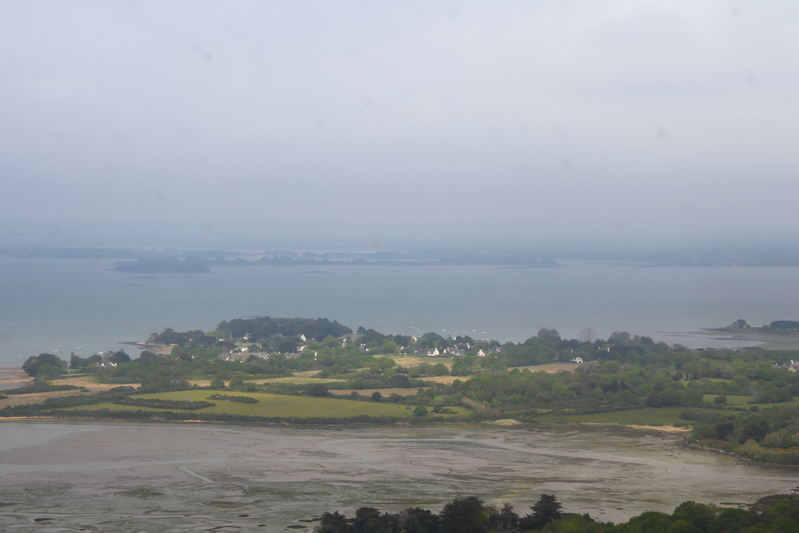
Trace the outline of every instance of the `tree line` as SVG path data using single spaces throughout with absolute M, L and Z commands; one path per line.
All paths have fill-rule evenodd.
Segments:
M 334 511 L 323 513 L 316 531 L 320 533 L 471 533 L 544 531 L 548 532 L 617 533 L 758 533 L 799 531 L 799 494 L 769 496 L 762 498 L 747 508 L 727 508 L 690 501 L 682 503 L 671 513 L 649 511 L 620 524 L 595 520 L 587 514 L 565 513 L 555 495 L 542 494 L 529 513 L 520 517 L 508 503 L 501 506 L 487 505 L 477 497 L 458 498 L 446 504 L 438 514 L 422 508 L 408 508 L 397 513 L 382 512 L 372 507 L 359 507 L 351 518 Z

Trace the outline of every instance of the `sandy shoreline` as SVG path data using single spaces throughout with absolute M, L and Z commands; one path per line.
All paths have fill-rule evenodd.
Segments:
M 750 343 L 751 345 L 767 349 L 784 349 L 799 348 L 799 335 L 774 333 L 754 330 L 719 328 L 705 328 L 699 333 L 722 340 L 730 340 Z

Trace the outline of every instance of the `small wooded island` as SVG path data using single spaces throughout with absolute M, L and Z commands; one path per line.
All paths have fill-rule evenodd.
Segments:
M 222 321 L 215 330 L 178 332 L 168 328 L 150 336 L 140 357 L 132 359 L 122 350 L 82 358 L 73 354 L 67 363 L 51 353 L 29 358 L 22 367 L 34 380 L 28 386 L 6 391 L 0 402 L 0 416 L 164 420 L 279 424 L 437 424 L 460 423 L 513 424 L 562 424 L 595 423 L 651 426 L 684 434 L 692 445 L 736 454 L 750 460 L 785 465 L 799 465 L 799 376 L 789 368 L 799 352 L 753 348 L 692 350 L 624 332 L 615 332 L 604 340 L 588 327 L 575 339 L 563 339 L 556 329 L 543 329 L 522 343 L 475 339 L 467 335 L 444 337 L 431 331 L 420 336 L 390 335 L 361 327 L 356 330 L 326 319 L 260 317 Z M 31 392 L 45 399 L 36 403 L 27 400 Z
M 150 258 L 146 259 L 141 259 L 125 261 L 119 261 L 115 263 L 114 270 L 118 272 L 129 273 L 156 274 L 181 274 L 204 273 L 210 273 L 211 271 L 208 267 L 201 263 L 195 261 L 174 259 L 175 258 Z
M 728 326 L 721 328 L 715 328 L 710 331 L 722 332 L 730 334 L 734 337 L 745 338 L 761 338 L 765 340 L 772 339 L 799 337 L 799 321 L 795 320 L 778 320 L 770 322 L 768 325 L 757 326 L 753 326 L 743 319 L 738 319 Z

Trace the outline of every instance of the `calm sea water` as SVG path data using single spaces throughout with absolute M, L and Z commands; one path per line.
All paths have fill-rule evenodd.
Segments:
M 210 330 L 223 320 L 258 315 L 332 318 L 354 329 L 361 326 L 388 333 L 418 334 L 427 331 L 519 342 L 533 335 L 542 327 L 555 328 L 565 337 L 576 337 L 583 327 L 593 327 L 603 338 L 618 329 L 692 347 L 738 345 L 700 333 L 701 328 L 725 326 L 740 317 L 757 326 L 778 319 L 799 319 L 799 268 L 661 268 L 574 262 L 555 269 L 472 267 L 324 267 L 249 267 L 215 268 L 212 274 L 179 276 L 122 274 L 112 271 L 110 262 L 100 261 L 0 258 L 0 366 L 19 366 L 28 356 L 52 350 L 67 360 L 71 351 L 83 355 L 120 347 L 119 342 L 141 340 L 165 328 Z

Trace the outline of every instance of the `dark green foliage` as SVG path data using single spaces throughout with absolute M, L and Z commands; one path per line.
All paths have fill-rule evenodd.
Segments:
M 320 520 L 320 524 L 316 531 L 320 533 L 350 533 L 352 530 L 346 518 L 336 511 L 332 513 L 323 513 Z
M 277 345 L 277 348 L 280 353 L 293 353 L 297 351 L 301 343 L 300 337 L 295 336 L 291 336 L 289 337 L 285 337 L 280 340 Z
M 132 387 L 116 387 L 110 390 L 93 394 L 83 395 L 66 395 L 47 399 L 40 403 L 31 405 L 11 406 L 5 408 L 0 412 L 0 416 L 29 416 L 39 414 L 46 412 L 52 409 L 57 409 L 108 402 L 112 402 L 118 399 L 125 397 L 133 392 Z M 76 389 L 77 387 L 70 385 L 58 386 L 58 390 Z M 34 390 L 30 390 L 26 392 L 37 392 Z
M 96 371 L 96 366 L 102 363 L 102 358 L 99 354 L 95 354 L 86 358 L 80 357 L 72 353 L 70 357 L 70 361 L 69 365 L 71 369 L 84 371 L 89 370 L 89 368 L 93 366 Z
M 328 388 L 326 385 L 319 383 L 308 386 L 305 393 L 311 396 L 322 397 L 328 396 L 330 393 Z
M 513 507 L 508 503 L 506 503 L 500 508 L 494 506 L 487 508 L 488 516 L 489 514 L 489 524 L 491 529 L 506 531 L 511 531 L 516 529 L 519 523 L 520 518 L 518 514 L 513 511 Z
M 485 507 L 479 498 L 471 497 L 456 499 L 446 505 L 438 516 L 426 509 L 410 508 L 393 515 L 371 507 L 357 509 L 355 518 L 349 519 L 337 512 L 323 514 L 321 523 L 317 531 L 368 533 L 464 533 L 492 531 L 536 531 L 598 533 L 702 533 L 799 532 L 799 494 L 766 496 L 748 509 L 727 509 L 716 506 L 689 501 L 678 506 L 672 514 L 649 511 L 620 524 L 597 522 L 586 514 L 564 514 L 554 495 L 544 495 L 533 507 L 533 514 L 520 519 L 508 503 L 501 507 Z
M 485 533 L 489 524 L 489 520 L 488 515 L 482 501 L 478 498 L 473 496 L 464 498 L 456 499 L 451 502 L 446 504 L 439 515 L 440 523 L 440 531 L 443 533 Z
M 777 403 L 789 401 L 793 399 L 791 392 L 788 388 L 780 387 L 772 383 L 765 383 L 757 390 L 756 395 L 752 403 Z
M 159 334 L 153 332 L 147 342 L 154 343 L 158 343 L 168 345 L 174 345 L 189 346 L 197 338 L 197 345 L 208 344 L 208 340 L 204 332 L 199 330 L 195 330 L 184 332 L 177 332 L 171 328 L 167 328 Z M 211 345 L 216 339 L 211 338 Z
M 330 321 L 325 318 L 314 319 L 290 318 L 257 317 L 248 319 L 234 319 L 229 322 L 223 321 L 218 325 L 217 330 L 230 337 L 239 338 L 249 335 L 253 339 L 267 339 L 275 335 L 280 335 L 284 337 L 298 337 L 303 334 L 307 338 L 322 342 L 327 336 L 338 337 L 353 333 L 351 329 L 340 324 L 336 321 Z
M 799 321 L 793 320 L 780 320 L 776 321 L 772 321 L 769 325 L 770 329 L 775 330 L 799 330 Z
M 532 507 L 533 513 L 521 518 L 519 522 L 520 529 L 527 530 L 540 529 L 549 523 L 564 517 L 564 513 L 561 510 L 562 505 L 557 500 L 554 495 L 550 495 L 542 494 L 538 501 Z
M 362 507 L 357 509 L 355 517 L 352 521 L 352 525 L 350 531 L 354 533 L 394 533 L 398 531 L 398 516 L 386 513 L 381 515 L 378 509 L 370 507 Z
M 130 357 L 124 350 L 120 350 L 115 352 L 109 357 L 109 361 L 116 364 L 126 363 L 131 361 Z
M 55 355 L 48 353 L 42 353 L 37 356 L 31 356 L 23 363 L 22 368 L 29 376 L 34 377 L 41 375 L 50 378 L 57 377 L 65 372 L 66 363 Z
M 683 520 L 688 524 L 702 531 L 707 531 L 716 514 L 716 509 L 707 505 L 701 504 L 692 501 L 688 501 L 681 504 L 677 507 L 672 515 L 672 520 Z M 689 529 L 682 529 L 686 531 Z
M 34 393 L 73 390 L 79 389 L 79 387 L 72 385 L 54 385 L 50 384 L 45 380 L 39 378 L 29 385 L 5 391 L 5 394 L 16 395 Z
M 405 533 L 437 533 L 440 529 L 439 522 L 439 517 L 428 510 L 424 509 L 418 508 L 409 508 L 403 511 L 398 514 L 398 523 Z
M 799 409 L 791 404 L 762 409 L 757 412 L 745 411 L 733 411 L 728 415 L 706 417 L 694 423 L 691 440 L 706 446 L 712 446 L 742 455 L 754 460 L 781 464 L 799 465 Z
M 209 399 L 216 400 L 223 400 L 241 403 L 250 404 L 254 404 L 259 402 L 256 398 L 245 396 L 233 396 L 218 394 L 213 394 L 207 398 Z
M 184 401 L 146 398 L 135 398 L 127 397 L 114 401 L 114 404 L 136 406 L 150 408 L 164 409 L 191 410 L 195 410 L 213 407 L 214 403 L 202 401 Z

